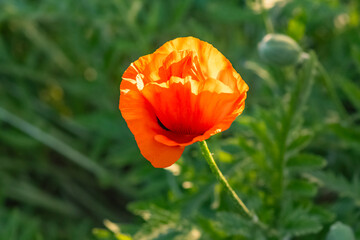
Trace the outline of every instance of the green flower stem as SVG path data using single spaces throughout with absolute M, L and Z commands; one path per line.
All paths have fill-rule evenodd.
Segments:
M 252 222 L 254 224 L 260 228 L 263 231 L 267 233 L 271 236 L 276 236 L 277 232 L 273 230 L 268 228 L 265 224 L 260 221 L 258 217 L 255 213 L 250 211 L 244 203 L 239 197 L 230 185 L 218 167 L 207 145 L 206 141 L 202 141 L 198 143 L 200 143 L 200 147 L 203 155 L 210 167 L 212 171 L 216 176 L 221 183 L 226 189 L 231 197 L 234 201 L 240 208 L 242 210 L 242 214 L 249 218 Z
M 265 28 L 267 33 L 274 33 L 274 27 L 268 13 L 268 11 L 264 6 L 264 1 L 262 0 L 258 0 L 257 2 L 261 8 L 261 14 L 263 18 L 265 26 Z
M 218 167 L 207 145 L 206 141 L 201 141 L 200 143 L 200 147 L 203 155 L 210 167 L 212 171 L 223 185 L 229 193 L 233 200 L 239 205 L 242 210 L 248 217 L 253 218 L 253 215 L 246 206 L 243 202 L 238 196 L 229 184 L 228 182 Z
M 226 179 L 218 167 L 207 145 L 206 141 L 202 141 L 198 143 L 200 143 L 200 147 L 203 155 L 210 167 L 212 171 L 216 176 L 221 183 L 226 189 L 230 195 L 233 200 L 235 201 L 242 211 L 242 214 L 249 218 L 252 222 L 253 224 L 257 226 L 264 232 L 268 234 L 268 236 L 278 236 L 278 232 L 275 230 L 271 229 L 266 225 L 260 221 L 256 214 L 252 212 L 248 209 L 244 203 L 235 192 Z

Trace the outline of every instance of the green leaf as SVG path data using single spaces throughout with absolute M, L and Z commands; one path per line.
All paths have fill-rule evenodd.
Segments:
M 360 74 L 360 48 L 357 44 L 353 44 L 355 45 L 352 45 L 351 50 L 351 54 L 354 62 L 357 68 L 357 70 Z M 355 9 L 354 11 L 356 11 Z
M 174 239 L 175 240 L 181 240 L 185 239 L 190 240 L 196 240 L 200 239 L 201 235 L 202 235 L 200 231 L 196 228 L 195 227 L 187 229 L 186 230 L 179 233 L 177 235 Z
M 243 8 L 239 7 L 238 5 L 232 4 L 228 2 L 219 4 L 220 3 L 213 2 L 208 4 L 207 5 L 207 9 L 209 16 L 219 22 L 228 23 L 232 23 L 232 24 L 240 22 L 247 21 L 250 17 L 251 19 L 251 12 L 247 11 Z
M 284 224 L 286 235 L 297 236 L 301 236 L 313 233 L 317 233 L 318 232 L 322 229 L 322 225 L 318 217 L 309 214 L 307 210 L 301 208 L 297 208 L 295 209 L 287 209 L 286 214 L 284 217 Z
M 119 233 L 117 234 L 115 234 L 117 240 L 132 240 L 133 238 L 131 236 Z
M 247 61 L 244 63 L 244 67 L 249 70 L 251 71 L 264 81 L 264 82 L 269 88 L 273 90 L 273 91 L 277 89 L 277 84 L 275 80 L 271 74 L 262 66 L 256 62 L 252 61 Z
M 360 128 L 356 126 L 346 126 L 338 124 L 332 124 L 329 126 L 334 133 L 344 140 L 346 140 L 350 142 L 358 143 L 359 145 L 360 141 Z
M 227 236 L 231 236 L 238 235 L 250 238 L 251 236 L 250 228 L 251 224 L 242 217 L 241 215 L 233 213 L 227 212 L 218 212 L 216 215 L 216 219 L 215 224 L 218 229 L 224 232 Z
M 9 198 L 24 202 L 26 203 L 59 213 L 71 216 L 75 216 L 80 214 L 79 208 L 75 205 L 71 203 L 55 197 L 44 191 L 44 190 L 37 187 L 28 182 L 22 181 L 18 181 L 7 179 L 6 182 L 6 187 L 4 190 L 5 193 Z
M 331 226 L 330 230 L 327 235 L 326 240 L 355 240 L 355 237 L 353 231 L 349 226 L 344 224 L 340 222 L 336 222 Z
M 175 230 L 177 226 L 174 222 L 164 223 L 159 222 L 155 221 L 151 221 L 151 222 L 144 224 L 138 232 L 134 235 L 134 239 L 143 240 L 147 240 L 160 239 L 165 236 L 173 235 Z
M 316 185 L 305 180 L 291 180 L 287 186 L 287 189 L 288 193 L 294 196 L 308 197 L 312 197 L 316 195 L 317 191 L 317 189 Z
M 39 232 L 40 227 L 39 222 L 37 218 L 31 217 L 24 215 L 22 210 L 15 209 L 8 212 L 3 209 L 0 209 L 0 239 L 15 240 L 24 240 L 41 239 L 40 230 Z
M 278 148 L 276 147 L 276 143 L 272 137 L 270 133 L 270 131 L 265 121 L 254 121 L 250 123 L 250 126 L 252 130 L 260 141 L 261 141 L 262 145 L 262 146 L 268 155 L 275 158 L 277 155 Z
M 293 225 L 287 229 L 288 232 L 295 236 L 301 236 L 305 235 L 319 232 L 322 228 L 322 227 L 321 223 L 317 220 L 313 219 L 297 219 L 299 220 L 295 221 Z
M 121 233 L 121 229 L 119 225 L 110 221 L 111 220 L 106 219 L 105 221 L 104 219 L 104 224 L 108 230 L 110 230 L 116 238 L 118 240 L 132 240 L 132 237 L 129 235 Z
M 305 25 L 301 20 L 301 19 L 294 18 L 294 19 L 289 20 L 287 30 L 287 34 L 291 37 L 298 41 L 302 39 L 304 35 L 306 26 Z
M 49 56 L 58 66 L 64 70 L 69 71 L 73 70 L 73 65 L 70 60 L 58 46 L 58 45 L 49 39 L 41 30 L 35 21 L 28 21 L 24 20 L 26 21 L 21 21 L 17 22 L 18 27 L 24 31 L 31 42 L 45 53 L 49 55 Z
M 300 171 L 304 171 L 315 170 L 323 168 L 326 164 L 326 160 L 322 157 L 317 155 L 309 154 L 300 154 L 296 156 L 291 158 L 287 161 L 287 167 L 291 169 L 292 170 Z
M 314 216 L 315 216 L 323 223 L 329 223 L 335 220 L 335 215 L 330 209 L 323 207 L 318 206 L 314 206 L 310 209 L 309 213 Z
M 127 208 L 133 213 L 141 217 L 146 221 L 153 220 L 158 220 L 164 222 L 169 222 L 170 220 L 174 220 L 178 219 L 178 214 L 168 210 L 160 207 L 152 203 L 142 202 L 137 202 L 130 203 Z
M 171 211 L 158 206 L 154 204 L 150 204 L 146 202 L 135 202 L 137 203 L 132 203 L 128 206 L 129 210 L 135 214 L 140 216 L 146 221 L 139 230 L 134 236 L 134 239 L 144 240 L 161 239 L 172 239 L 181 232 L 185 231 L 184 226 L 187 221 L 180 221 L 178 212 L 173 210 Z
M 234 158 L 235 157 L 231 154 L 227 152 L 222 150 L 220 150 L 216 151 L 217 160 L 218 159 L 220 160 L 218 161 L 229 163 L 233 162 Z
M 350 182 L 342 176 L 340 175 L 335 175 L 334 173 L 330 172 L 317 172 L 311 174 L 310 177 L 311 178 L 315 177 L 320 183 L 321 184 L 325 185 L 327 188 L 340 194 L 340 196 L 347 197 L 353 199 L 356 205 L 360 207 L 360 191 L 359 182 L 360 182 L 359 178 L 354 177 L 353 181 L 351 182 Z
M 356 109 L 360 112 L 360 87 L 353 82 L 343 77 L 341 77 L 341 87 L 345 93 L 345 94 L 349 99 Z
M 288 152 L 297 152 L 301 150 L 307 146 L 309 144 L 313 137 L 313 134 L 309 131 L 302 131 L 295 137 L 294 137 L 292 141 L 288 144 L 287 149 Z
M 104 240 L 104 239 L 108 240 L 113 239 L 115 240 L 116 239 L 112 237 L 112 233 L 109 231 L 105 229 L 102 229 L 96 228 L 92 230 L 93 235 L 100 240 Z
M 10 124 L 47 146 L 62 154 L 75 163 L 84 168 L 96 174 L 101 175 L 106 175 L 107 171 L 101 166 L 96 163 L 83 154 L 81 153 L 65 142 L 51 135 L 32 124 L 13 114 L 0 106 L 0 119 Z

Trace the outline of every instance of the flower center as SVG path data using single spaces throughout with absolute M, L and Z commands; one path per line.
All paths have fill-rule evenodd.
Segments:
M 158 117 L 156 117 L 157 119 L 157 121 L 160 127 L 165 130 L 167 131 L 171 131 L 169 129 L 165 127 L 161 121 L 160 121 Z
M 159 83 L 154 82 L 146 85 L 142 91 L 143 96 L 147 99 L 150 104 L 157 119 L 157 122 L 161 128 L 174 134 L 183 135 L 198 136 L 203 134 L 214 126 L 218 122 L 222 120 L 232 109 L 237 99 L 225 85 L 216 80 L 211 79 L 201 82 L 194 80 L 190 77 L 182 78 L 176 77 L 172 77 L 168 82 Z

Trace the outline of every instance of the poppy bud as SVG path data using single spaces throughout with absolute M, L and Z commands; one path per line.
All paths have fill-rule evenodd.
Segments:
M 292 65 L 296 64 L 299 60 L 302 53 L 302 49 L 297 43 L 297 42 L 288 36 L 281 34 L 267 34 L 262 40 L 259 44 L 258 48 L 260 56 L 263 60 L 273 65 L 284 66 Z

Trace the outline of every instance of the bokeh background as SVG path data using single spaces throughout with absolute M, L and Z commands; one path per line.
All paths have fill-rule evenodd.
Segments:
M 360 238 L 360 6 L 358 0 L 263 0 L 180 0 L 0 0 L 0 240 L 100 239 L 123 239 L 201 239 L 277 239 L 266 236 L 251 236 L 253 228 L 238 215 L 230 215 L 237 211 L 202 159 L 197 144 L 190 146 L 176 165 L 170 170 L 156 169 L 140 155 L 137 146 L 118 109 L 119 89 L 122 74 L 131 62 L 143 55 L 150 53 L 167 41 L 182 36 L 194 36 L 212 44 L 228 58 L 250 87 L 245 111 L 228 131 L 213 137 L 209 143 L 221 168 L 225 171 L 235 189 L 264 222 L 279 231 L 282 239 L 325 239 L 335 222 L 342 222 L 341 229 Z M 282 146 L 277 144 L 276 129 L 281 128 L 282 111 L 288 102 L 302 67 L 301 63 L 286 67 L 276 66 L 259 58 L 258 45 L 265 35 L 271 32 L 282 33 L 294 39 L 305 52 L 312 53 L 317 59 L 311 91 L 301 112 L 289 131 L 290 142 L 287 146 L 285 156 L 306 152 L 292 162 L 302 170 L 293 173 L 291 169 L 283 169 L 288 180 L 288 192 L 278 194 L 275 184 L 267 186 L 277 179 L 277 161 L 271 162 L 271 154 Z M 307 165 L 301 165 L 302 156 Z M 284 199 L 293 199 L 287 205 Z

